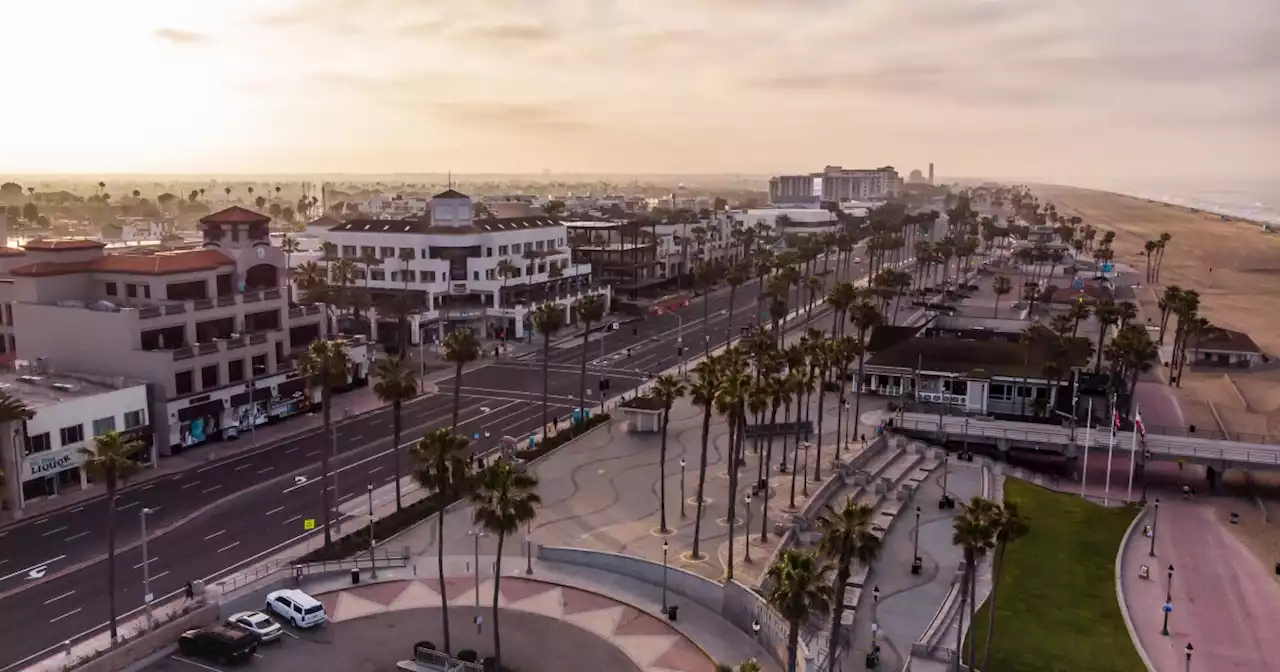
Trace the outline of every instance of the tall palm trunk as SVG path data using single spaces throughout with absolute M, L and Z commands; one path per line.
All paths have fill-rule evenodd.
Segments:
M 438 577 L 445 577 L 444 552 L 445 524 L 445 508 L 449 501 L 449 494 L 446 482 L 442 481 L 441 486 L 436 494 L 437 500 L 437 511 L 436 515 L 437 525 L 437 555 Z M 446 581 L 440 580 L 438 588 L 441 599 L 441 612 L 445 653 L 451 653 L 451 643 L 448 608 L 449 600 L 448 601 Z M 441 473 L 442 469 L 437 469 L 437 473 Z
M 544 334 L 542 376 L 542 397 L 541 401 L 542 409 L 542 416 L 541 425 L 545 436 L 548 431 L 549 421 L 548 395 L 549 379 L 549 359 L 550 333 Z
M 822 482 L 821 464 L 822 452 L 822 444 L 824 420 L 825 384 L 828 380 L 825 371 L 819 382 L 819 386 L 817 414 L 818 418 L 817 423 L 817 430 L 815 444 L 815 461 L 813 475 L 814 482 Z
M 586 410 L 585 399 L 587 372 L 586 373 L 587 361 L 587 346 L 590 327 L 590 323 L 586 323 L 584 327 L 582 346 L 582 350 L 580 358 L 580 379 L 579 402 L 579 417 L 580 421 L 585 421 Z M 544 371 L 546 366 L 544 357 Z
M 835 584 L 835 593 L 832 605 L 832 617 L 827 656 L 828 663 L 827 672 L 836 672 L 839 659 L 838 651 L 840 628 L 843 614 L 845 609 L 844 602 L 847 584 L 851 576 L 852 558 L 842 555 L 839 559 Z
M 975 658 L 976 630 L 974 630 L 974 624 L 976 620 L 977 597 L 976 592 L 976 569 L 974 569 L 969 584 L 970 598 L 968 603 L 970 636 L 968 639 L 968 654 L 967 658 L 970 668 L 975 667 Z
M 859 355 L 858 368 L 858 373 L 854 382 L 855 394 L 855 406 L 853 416 L 849 421 L 849 426 L 853 431 L 856 439 L 858 434 L 858 430 L 860 423 L 860 406 L 861 392 L 863 385 L 863 365 L 864 355 Z
M 402 403 L 398 397 L 393 400 L 393 442 L 390 455 L 394 465 L 396 510 L 400 512 L 402 508 L 401 485 L 401 463 L 399 446 L 402 428 Z
M 768 483 L 768 474 L 765 470 L 769 468 L 772 454 L 773 436 L 772 431 L 767 438 L 765 454 L 761 456 L 759 467 L 761 475 L 757 482 L 763 481 L 762 495 L 763 501 L 761 508 L 761 543 L 767 542 L 768 538 L 767 532 L 768 522 L 768 506 L 770 491 Z M 771 427 L 776 422 L 778 406 L 775 402 L 772 406 L 770 420 Z
M 730 285 L 729 303 L 728 310 L 728 321 L 726 329 L 725 345 L 727 349 L 732 339 L 733 329 L 733 318 L 737 287 L 736 285 Z
M 451 432 L 455 433 L 459 422 L 461 392 L 462 382 L 463 364 L 460 360 L 455 367 L 455 374 L 454 378 L 455 382 L 453 393 L 453 398 L 451 414 Z M 328 410 L 328 403 L 325 403 L 326 415 Z M 327 427 L 327 414 L 326 416 L 326 429 Z
M 800 626 L 800 622 L 793 622 L 789 624 L 789 630 L 786 648 L 787 652 L 787 668 L 788 672 L 797 672 L 798 647 Z
M 660 447 L 659 475 L 660 497 L 660 531 L 665 535 L 668 531 L 665 505 L 666 503 L 665 468 L 667 452 L 670 407 L 664 407 L 662 418 L 662 431 Z
M 964 622 L 970 595 L 969 584 L 970 586 L 973 560 L 973 551 L 967 547 L 964 551 L 964 559 L 965 565 L 961 579 L 961 602 L 958 614 L 955 655 L 955 672 L 959 672 L 961 668 L 961 658 L 963 651 L 963 644 Z
M 790 493 L 790 507 L 795 510 L 796 506 L 795 501 L 799 454 L 802 433 L 800 428 L 802 420 L 801 403 L 804 397 L 803 393 L 796 395 L 795 405 L 796 409 L 795 417 L 796 419 L 796 428 L 792 453 Z
M 729 456 L 728 465 L 729 497 L 727 518 L 728 522 L 728 560 L 726 566 L 726 579 L 731 581 L 734 577 L 734 550 L 738 477 L 737 443 L 741 440 L 742 428 L 737 409 L 732 409 L 729 415 Z M 747 545 L 751 542 L 747 531 Z
M 992 586 L 989 598 L 989 609 L 982 663 L 979 670 L 987 670 L 993 640 L 994 630 L 996 623 L 996 603 L 1000 574 L 1003 564 L 1005 545 L 1000 543 L 996 549 L 993 564 Z
M 117 485 L 115 475 L 109 471 L 106 475 L 108 496 L 107 523 L 108 545 L 108 597 L 110 641 L 114 644 L 118 639 L 116 593 L 116 567 L 115 563 L 116 547 L 116 507 Z
M 704 493 L 708 455 L 708 445 L 712 408 L 711 400 L 707 400 L 707 405 L 704 409 L 701 437 L 701 448 L 697 494 L 694 539 L 692 553 L 694 558 L 700 558 L 700 536 L 702 516 L 705 502 Z
M 330 462 L 332 454 L 336 451 L 335 437 L 332 427 L 332 394 L 328 381 L 323 381 L 321 390 L 323 426 L 325 446 L 322 452 L 322 498 L 324 529 L 324 543 L 327 548 L 332 542 L 331 515 Z M 455 425 L 457 412 L 457 386 L 455 386 Z
M 704 310 L 703 320 L 704 344 L 704 358 L 709 358 L 710 337 L 708 332 L 709 322 L 709 303 L 711 287 L 709 282 L 704 288 L 703 302 Z
M 505 540 L 505 533 L 499 532 L 497 543 L 497 555 L 495 562 L 494 589 L 492 603 L 492 623 L 494 646 L 495 669 L 501 670 L 501 649 L 499 617 L 500 613 L 499 605 L 502 553 Z

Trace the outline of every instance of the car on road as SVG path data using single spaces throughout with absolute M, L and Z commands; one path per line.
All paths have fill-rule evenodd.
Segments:
M 205 628 L 189 630 L 181 634 L 178 644 L 179 652 L 184 656 L 202 659 L 221 664 L 235 664 L 247 662 L 257 652 L 258 640 L 255 635 L 239 629 L 218 625 Z
M 307 628 L 314 627 L 324 624 L 327 618 L 323 605 L 313 597 L 298 589 L 284 589 L 268 593 L 266 600 L 266 611 L 274 613 L 296 628 Z
M 261 642 L 270 642 L 280 639 L 284 629 L 275 621 L 263 613 L 254 611 L 233 613 L 227 620 L 228 625 L 241 629 L 257 636 Z

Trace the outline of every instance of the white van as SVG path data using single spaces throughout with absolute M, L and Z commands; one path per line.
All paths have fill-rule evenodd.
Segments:
M 266 600 L 266 608 L 268 612 L 273 612 L 295 627 L 300 628 L 308 628 L 325 624 L 327 617 L 323 605 L 313 597 L 299 590 L 293 589 L 283 589 L 269 593 Z

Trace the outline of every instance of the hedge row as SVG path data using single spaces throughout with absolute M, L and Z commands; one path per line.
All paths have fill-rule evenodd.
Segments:
M 442 505 L 434 494 L 405 506 L 400 510 L 375 520 L 372 525 L 375 539 L 387 539 L 408 529 L 428 518 L 442 509 L 470 494 L 471 483 L 464 483 L 460 492 Z M 302 564 L 343 559 L 368 552 L 370 531 L 367 525 L 336 540 L 329 546 L 316 549 L 298 558 L 295 564 Z M 533 449 L 517 451 L 516 458 L 527 462 L 542 456 L 564 445 L 573 439 L 609 420 L 610 416 L 606 413 L 590 417 L 587 421 L 537 443 Z

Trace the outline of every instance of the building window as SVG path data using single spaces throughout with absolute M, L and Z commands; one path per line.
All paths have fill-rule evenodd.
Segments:
M 991 383 L 989 389 L 989 399 L 993 401 L 999 401 L 1008 402 L 1013 400 L 1013 386 L 1011 385 L 996 383 Z
M 92 425 L 93 437 L 102 436 L 110 432 L 115 431 L 116 427 L 114 416 L 109 416 L 92 421 Z
M 387 259 L 394 258 L 396 254 L 396 248 L 392 247 L 384 247 L 386 246 L 380 248 L 380 252 L 379 256 L 383 259 Z
M 370 279 L 376 281 L 384 281 L 386 274 L 384 270 L 378 269 L 370 269 Z
M 523 251 L 525 252 L 529 252 L 533 250 L 533 243 L 531 242 L 525 242 L 523 245 Z
M 61 446 L 65 447 L 84 442 L 84 437 L 83 424 L 78 424 L 60 428 L 60 438 Z
M 495 273 L 495 269 L 486 269 L 485 274 L 485 280 L 495 280 L 496 278 Z
M 251 375 L 256 377 L 257 376 L 265 374 L 267 371 L 267 356 L 264 354 L 253 356 L 251 362 Z
M 45 432 L 40 434 L 28 437 L 26 449 L 26 454 L 29 455 L 48 451 L 52 449 L 49 432 Z
M 498 249 L 498 254 L 501 256 L 505 256 L 509 253 L 509 249 L 508 245 L 500 245 Z
M 143 298 L 147 299 L 151 298 L 150 288 L 149 284 L 140 285 L 141 289 L 142 287 Z
M 360 257 L 376 256 L 376 248 L 371 246 L 361 246 L 360 251 Z
M 538 240 L 537 242 L 536 240 L 535 248 L 538 250 L 543 250 L 544 248 L 545 242 L 542 240 Z
M 126 296 L 130 298 L 137 298 L 137 285 L 130 283 L 126 285 Z
M 485 250 L 485 256 L 488 257 L 492 257 L 494 252 L 493 248 L 491 247 L 486 247 Z
M 357 247 L 353 245 L 345 245 L 341 247 L 341 256 L 347 258 L 354 258 L 358 257 Z
M 117 284 L 113 282 L 109 282 L 105 284 L 105 289 L 106 295 L 111 296 L 118 296 Z
M 431 258 L 430 255 L 430 248 L 422 248 L 420 259 L 427 259 Z
M 431 283 L 436 281 L 435 272 L 433 271 L 419 271 L 419 281 L 423 283 Z
M 131 429 L 145 425 L 146 421 L 145 410 L 141 409 L 126 412 L 124 416 L 125 420 L 125 429 Z
M 190 394 L 194 391 L 194 379 L 192 370 L 188 370 L 175 373 L 174 379 L 176 396 L 182 396 Z
M 473 271 L 473 280 L 477 281 L 481 278 L 478 271 Z
M 244 359 L 236 359 L 228 362 L 228 383 L 237 383 L 244 380 Z
M 415 250 L 412 248 L 400 248 L 399 251 L 398 256 L 401 260 L 406 258 L 411 260 L 415 258 Z

